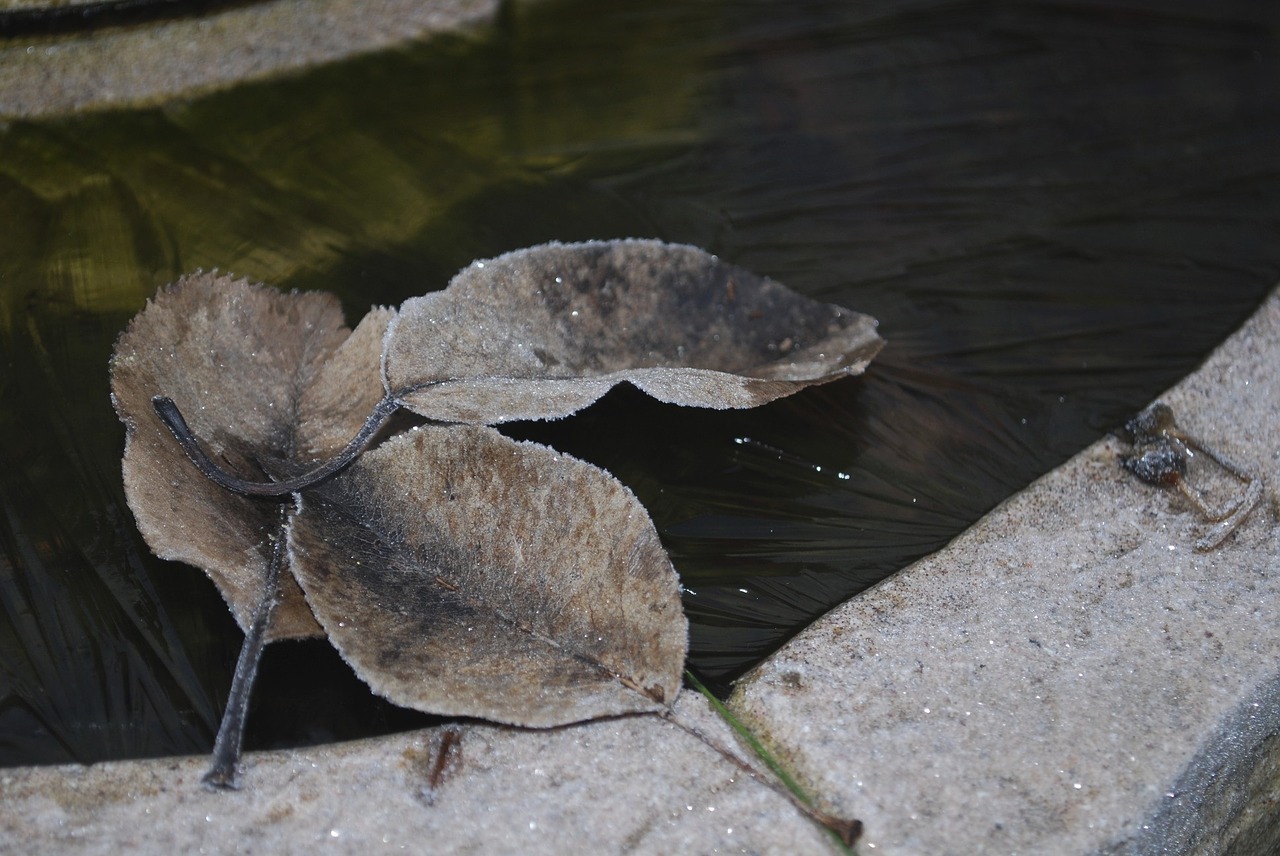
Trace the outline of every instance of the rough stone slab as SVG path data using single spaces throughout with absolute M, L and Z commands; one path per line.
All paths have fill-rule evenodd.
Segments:
M 180 18 L 127 28 L 110 27 L 82 34 L 0 40 L 0 116 L 31 118 L 95 109 L 148 104 L 175 97 L 205 93 L 241 82 L 299 69 L 449 31 L 456 31 L 493 19 L 499 0 L 268 0 L 192 18 Z
M 835 810 L 860 817 L 868 827 L 860 852 L 894 854 L 1280 853 L 1280 546 L 1274 490 L 1280 479 L 1280 302 L 1279 292 L 1193 375 L 1165 395 L 1183 428 L 1264 475 L 1269 486 L 1262 504 L 1217 551 L 1194 553 L 1192 543 L 1208 529 L 1183 499 L 1139 482 L 1117 466 L 1123 443 L 1106 438 L 1008 501 L 946 547 L 831 612 L 759 668 L 738 689 L 732 704 Z M 1216 506 L 1241 487 L 1198 456 L 1189 475 Z
M 245 767 L 242 791 L 210 793 L 199 784 L 209 759 L 202 757 L 70 766 L 0 770 L 0 853 L 53 854 L 297 853 L 568 854 L 833 853 L 827 837 L 778 794 L 746 776 L 698 740 L 657 716 L 638 716 L 545 731 L 513 729 L 483 724 L 462 725 L 457 764 L 432 794 L 429 785 L 441 735 L 431 730 L 309 749 L 253 754 Z M 700 696 L 686 692 L 677 703 L 682 715 L 722 741 L 731 738 Z

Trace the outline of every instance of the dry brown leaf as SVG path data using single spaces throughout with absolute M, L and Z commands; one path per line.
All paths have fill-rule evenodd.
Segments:
M 383 362 L 387 388 L 407 406 L 427 418 L 450 422 L 496 424 L 513 420 L 561 418 L 589 405 L 619 382 L 628 381 L 662 401 L 688 406 L 734 408 L 755 407 L 814 384 L 860 373 L 883 345 L 872 318 L 840 307 L 811 301 L 775 282 L 727 264 L 697 248 L 643 239 L 575 244 L 552 243 L 477 262 L 459 273 L 446 290 L 407 300 L 388 329 Z
M 679 692 L 688 638 L 678 580 L 645 510 L 628 490 L 603 470 L 536 444 L 517 443 L 486 427 L 463 424 L 417 428 L 364 450 L 401 405 L 440 422 L 483 423 L 568 416 L 624 380 L 669 403 L 718 408 L 751 407 L 864 369 L 882 345 L 873 318 L 814 302 L 694 248 L 647 240 L 570 245 L 548 244 L 471 265 L 443 292 L 407 301 L 399 312 L 376 308 L 349 334 L 335 299 L 323 294 L 286 294 L 217 274 L 190 275 L 159 294 L 120 337 L 112 363 L 113 400 L 127 428 L 124 486 L 139 527 L 156 554 L 200 566 L 214 579 L 247 634 L 207 782 L 234 787 L 249 692 L 265 640 L 325 634 L 372 689 L 397 703 L 431 712 L 543 727 L 617 714 L 666 710 Z M 295 506 L 282 506 L 278 496 L 292 492 Z M 281 602 L 272 612 L 277 578 Z
M 205 570 L 219 588 L 242 628 L 247 628 L 263 595 L 262 588 L 280 521 L 277 504 L 231 494 L 195 472 L 152 407 L 151 398 L 161 392 L 175 401 L 211 456 L 242 477 L 262 479 L 261 461 L 278 458 L 302 461 L 335 454 L 364 421 L 368 389 L 382 393 L 377 371 L 380 334 L 388 315 L 371 312 L 368 329 L 349 340 L 337 299 L 323 293 L 287 294 L 226 275 L 203 272 L 188 276 L 158 293 L 118 340 L 111 364 L 112 400 L 127 429 L 123 471 L 127 499 L 146 541 L 159 557 L 187 562 Z M 321 632 L 292 577 L 281 576 L 282 598 L 273 615 L 269 639 L 312 637 Z M 357 410 L 326 411 L 308 390 L 318 378 L 332 398 L 330 377 L 345 372 L 354 388 L 348 399 Z M 342 437 L 335 447 L 329 438 Z
M 513 441 L 488 428 L 455 426 L 416 428 L 368 452 L 339 476 L 303 493 L 289 531 L 291 566 L 333 644 L 372 689 L 396 703 L 439 714 L 470 716 L 525 726 L 551 726 L 608 715 L 664 709 L 679 692 L 687 642 L 678 579 L 645 510 L 631 492 L 603 470 L 540 445 Z

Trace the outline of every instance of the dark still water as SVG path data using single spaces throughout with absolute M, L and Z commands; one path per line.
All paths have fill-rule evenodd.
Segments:
M 201 572 L 151 558 L 123 501 L 119 466 L 124 434 L 108 402 L 107 360 L 115 337 L 155 288 L 194 268 L 222 268 L 283 287 L 337 292 L 354 321 L 369 308 L 439 288 L 468 261 L 544 241 L 643 236 L 697 244 L 807 295 L 878 316 L 889 344 L 867 373 L 749 412 L 702 412 L 664 406 L 625 388 L 567 421 L 508 428 L 610 469 L 646 503 L 686 585 L 694 671 L 720 689 L 819 614 L 951 539 L 995 504 L 1102 435 L 1190 370 L 1249 314 L 1280 277 L 1280 9 L 1274 2 L 990 2 L 545 2 L 511 7 L 492 28 L 158 109 L 0 126 L 0 764 L 45 763 L 208 751 L 242 636 Z M 375 699 L 325 643 L 283 643 L 267 650 L 248 729 L 250 748 L 367 735 L 428 721 Z

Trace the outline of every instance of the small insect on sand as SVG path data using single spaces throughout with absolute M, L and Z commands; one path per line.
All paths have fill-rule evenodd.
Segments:
M 1264 481 L 1259 477 L 1177 426 L 1171 408 L 1163 402 L 1156 402 L 1126 423 L 1124 429 L 1133 448 L 1132 454 L 1121 456 L 1120 463 L 1129 472 L 1148 484 L 1174 489 L 1187 499 L 1202 517 L 1215 525 L 1195 543 L 1195 549 L 1202 552 L 1214 549 L 1239 527 L 1260 501 L 1264 493 Z M 1203 454 L 1244 485 L 1244 492 L 1218 511 L 1210 507 L 1199 492 L 1186 480 L 1189 462 L 1196 452 Z

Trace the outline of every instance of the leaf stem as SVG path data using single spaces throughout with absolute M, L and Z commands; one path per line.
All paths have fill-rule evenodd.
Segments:
M 279 581 L 285 553 L 287 510 L 283 505 L 279 512 L 279 521 L 272 536 L 274 542 L 272 555 L 265 578 L 262 595 L 243 643 L 235 670 L 227 704 L 215 742 L 211 767 L 202 780 L 207 787 L 219 789 L 238 789 L 238 769 L 249 700 L 259 664 L 266 642 L 266 635 L 272 613 L 279 599 Z
M 173 400 L 166 396 L 155 396 L 152 400 L 153 407 L 161 420 L 169 429 L 187 456 L 201 473 L 224 489 L 246 496 L 279 497 L 302 490 L 332 476 L 351 463 L 363 451 L 379 430 L 401 405 L 398 397 L 388 396 L 380 400 L 359 431 L 342 451 L 329 460 L 308 472 L 282 481 L 256 482 L 243 479 L 228 473 L 212 461 L 204 451 Z

